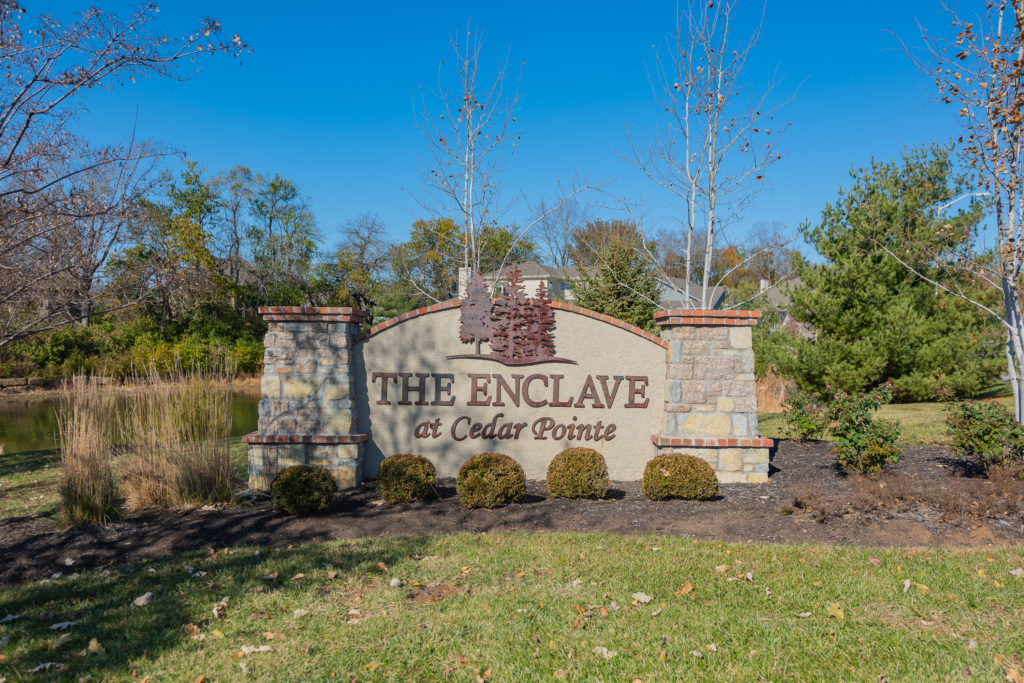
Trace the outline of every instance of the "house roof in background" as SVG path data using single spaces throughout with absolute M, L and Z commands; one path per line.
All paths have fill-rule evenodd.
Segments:
M 795 276 L 791 276 L 783 279 L 766 289 L 762 294 L 770 303 L 779 308 L 786 309 L 790 303 L 790 292 L 803 286 L 802 280 Z
M 578 273 L 577 269 L 570 267 L 556 268 L 534 261 L 507 265 L 504 269 L 491 271 L 483 274 L 483 277 L 487 279 L 497 279 L 507 274 L 513 265 L 518 265 L 522 279 L 536 279 L 547 278 L 566 279 L 570 280 L 578 277 Z

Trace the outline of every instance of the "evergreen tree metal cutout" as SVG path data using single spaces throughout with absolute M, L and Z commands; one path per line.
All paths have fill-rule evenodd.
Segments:
M 572 360 L 555 357 L 554 332 L 554 314 L 545 282 L 540 282 L 535 299 L 527 296 L 524 289 L 519 268 L 515 265 L 509 272 L 505 296 L 491 300 L 480 272 L 474 273 L 467 285 L 466 295 L 461 301 L 459 337 L 462 343 L 476 343 L 476 353 L 449 356 L 449 358 L 474 358 L 492 360 L 511 366 L 550 362 L 576 363 Z M 490 354 L 481 353 L 481 344 L 486 341 L 490 343 Z

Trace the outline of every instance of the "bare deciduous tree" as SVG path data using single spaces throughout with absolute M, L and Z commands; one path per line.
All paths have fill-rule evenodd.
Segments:
M 672 193 L 685 206 L 686 214 L 682 222 L 682 258 L 686 284 L 685 299 L 699 298 L 702 307 L 708 307 L 715 283 L 711 281 L 711 258 L 720 233 L 737 220 L 762 188 L 765 171 L 782 156 L 777 143 L 786 126 L 776 123 L 775 116 L 785 102 L 772 104 L 776 86 L 774 79 L 760 94 L 750 95 L 744 78 L 748 58 L 759 40 L 760 24 L 745 41 L 736 42 L 733 21 L 736 2 L 727 0 L 720 2 L 689 2 L 677 13 L 675 31 L 667 40 L 666 50 L 658 52 L 650 79 L 655 98 L 670 120 L 651 145 L 643 145 L 631 139 L 630 162 L 656 184 Z M 699 272 L 700 296 L 691 296 L 690 283 Z M 693 263 L 698 254 L 704 264 Z M 693 243 L 700 236 L 703 245 Z
M 481 54 L 483 43 L 479 35 L 468 29 L 462 42 L 453 37 L 450 42 L 454 57 L 452 73 L 446 72 L 443 60 L 438 73 L 437 89 L 433 94 L 438 109 L 433 114 L 424 96 L 419 114 L 419 126 L 429 142 L 432 158 L 430 166 L 420 172 L 430 198 L 420 204 L 439 216 L 449 215 L 460 225 L 463 233 L 463 267 L 478 270 L 480 266 L 480 232 L 486 224 L 496 222 L 503 210 L 499 203 L 501 184 L 500 174 L 510 154 L 514 153 L 519 135 L 514 131 L 518 104 L 518 80 L 508 83 L 509 54 L 498 65 L 494 78 L 485 80 L 481 73 Z
M 66 305 L 67 281 L 98 272 L 99 265 L 89 259 L 106 258 L 120 234 L 120 225 L 136 195 L 152 150 L 133 144 L 95 148 L 73 133 L 72 124 L 83 109 L 80 96 L 89 89 L 118 87 L 137 78 L 166 77 L 182 80 L 193 75 L 182 66 L 201 55 L 217 52 L 239 53 L 246 48 L 238 36 L 221 40 L 219 22 L 206 18 L 193 34 L 176 38 L 150 30 L 158 9 L 153 3 L 144 4 L 124 18 L 94 8 L 86 9 L 76 21 L 65 23 L 54 15 L 39 15 L 26 30 L 24 9 L 14 0 L 0 0 L 0 64 L 5 76 L 0 86 L 0 346 L 25 336 L 81 319 L 79 307 Z M 82 293 L 80 283 L 71 289 Z
M 1024 322 L 1021 317 L 1020 278 L 1024 255 L 1024 105 L 1024 5 L 1010 0 L 986 0 L 981 14 L 966 20 L 954 8 L 944 5 L 955 32 L 953 38 L 934 36 L 921 27 L 924 46 L 917 52 L 904 44 L 904 48 L 916 65 L 932 79 L 942 102 L 956 106 L 963 133 L 956 143 L 975 175 L 977 190 L 935 209 L 938 216 L 958 201 L 986 196 L 991 203 L 995 227 L 994 244 L 987 244 L 973 232 L 939 235 L 930 253 L 940 277 L 931 277 L 910 265 L 892 245 L 882 245 L 886 251 L 918 276 L 946 292 L 965 299 L 998 320 L 1006 334 L 1006 352 L 1008 373 L 1013 391 L 1016 421 L 1024 423 Z M 942 278 L 942 273 L 968 273 L 974 282 L 980 281 L 997 290 L 1003 306 L 992 306 L 968 295 L 956 283 L 964 278 Z

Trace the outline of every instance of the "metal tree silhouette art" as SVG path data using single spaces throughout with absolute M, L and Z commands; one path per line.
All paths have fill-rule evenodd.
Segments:
M 491 302 L 487 289 L 480 272 L 476 271 L 470 279 L 467 285 L 466 296 L 461 301 L 460 330 L 460 340 L 464 343 L 476 343 L 476 354 L 480 355 L 482 342 L 490 340 L 492 331 L 491 310 Z

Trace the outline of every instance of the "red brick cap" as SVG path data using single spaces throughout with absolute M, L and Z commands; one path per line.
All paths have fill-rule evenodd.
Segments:
M 680 325 L 747 326 L 752 326 L 756 324 L 761 316 L 761 311 L 751 310 L 688 309 L 670 309 L 654 312 L 654 320 L 662 327 L 668 327 Z
M 642 337 L 667 349 L 669 343 L 652 333 L 607 315 L 600 314 L 585 308 L 553 300 L 550 305 L 555 310 L 567 311 L 592 318 L 604 322 Z M 412 318 L 431 313 L 460 307 L 461 301 L 456 298 L 416 309 L 392 318 L 373 326 L 367 335 L 360 337 L 360 342 L 378 333 Z
M 331 445 L 354 444 L 365 442 L 369 438 L 367 433 L 333 434 L 324 435 L 318 434 L 281 434 L 253 432 L 243 436 L 243 442 L 253 444 L 298 444 Z
M 685 437 L 661 435 L 656 434 L 651 437 L 652 442 L 658 447 L 733 447 L 771 448 L 775 443 L 772 439 L 760 437 Z
M 350 307 L 312 306 L 261 306 L 258 310 L 259 314 L 267 321 L 298 322 L 348 322 L 359 323 L 365 321 L 369 316 L 369 312 L 359 309 Z

